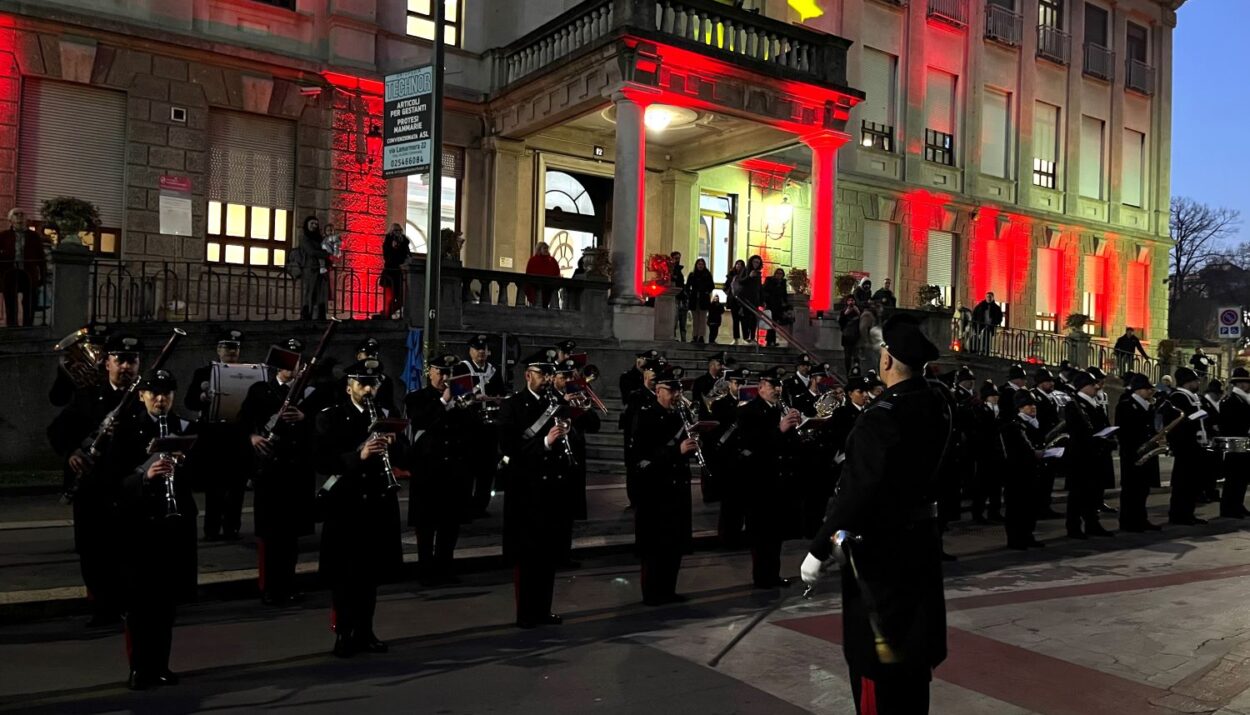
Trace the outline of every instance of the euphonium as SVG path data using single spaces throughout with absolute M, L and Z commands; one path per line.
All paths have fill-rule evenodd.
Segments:
M 103 352 L 100 345 L 87 339 L 88 331 L 85 327 L 65 337 L 54 346 L 54 351 L 63 353 L 61 359 L 61 366 L 77 388 L 85 388 L 94 386 L 98 383 L 101 373 L 99 365 Z

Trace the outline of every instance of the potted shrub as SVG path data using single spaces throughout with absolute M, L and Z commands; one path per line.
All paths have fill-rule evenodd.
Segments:
M 941 287 L 937 285 L 922 285 L 917 289 L 916 298 L 918 308 L 933 310 L 942 310 L 945 306 Z
M 90 202 L 72 197 L 59 196 L 43 202 L 40 213 L 46 227 L 55 228 L 60 246 L 83 246 L 79 233 L 96 230 L 100 222 L 97 208 Z
M 794 268 L 787 275 L 791 291 L 796 295 L 808 295 L 810 290 L 810 280 L 806 269 Z
M 835 282 L 835 286 L 839 296 L 845 297 L 853 293 L 858 279 L 854 276 L 849 274 L 844 274 L 836 277 Z
M 1068 345 L 1069 361 L 1076 366 L 1087 366 L 1089 354 L 1089 345 L 1092 337 L 1083 330 L 1085 325 L 1090 319 L 1088 315 L 1081 313 L 1071 313 L 1064 319 L 1064 327 L 1069 331 L 1065 339 Z

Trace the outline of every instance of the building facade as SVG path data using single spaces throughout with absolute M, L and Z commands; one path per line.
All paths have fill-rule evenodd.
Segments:
M 1113 5 L 1075 0 L 760 0 L 726 4 L 711 0 L 446 0 L 447 76 L 440 220 L 464 233 L 463 264 L 480 270 L 523 271 L 538 241 L 546 241 L 569 276 L 588 247 L 609 249 L 617 299 L 628 304 L 645 291 L 648 255 L 681 250 L 688 268 L 702 256 L 720 281 L 733 260 L 761 254 L 769 268 L 808 271 L 815 310 L 834 305 L 838 275 L 893 277 L 902 306 L 915 306 L 921 285 L 938 285 L 945 305 L 971 304 L 990 289 L 1005 303 L 1010 327 L 1055 330 L 1070 312 L 1088 313 L 1095 337 L 1114 337 L 1127 324 L 1158 340 L 1165 331 L 1172 29 L 1179 0 L 1122 0 Z M 430 204 L 425 177 L 381 179 L 383 77 L 431 62 L 432 0 L 59 0 L 36 4 L 0 0 L 0 207 L 21 206 L 37 218 L 39 202 L 60 194 L 89 199 L 100 209 L 102 229 L 88 239 L 103 260 L 182 267 L 234 266 L 259 276 L 278 275 L 305 216 L 316 215 L 342 237 L 347 263 L 378 266 L 381 237 L 391 223 L 403 224 L 416 251 L 423 251 Z M 376 309 L 367 295 L 353 309 Z

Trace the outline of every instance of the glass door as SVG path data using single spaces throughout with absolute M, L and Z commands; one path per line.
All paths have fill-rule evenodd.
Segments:
M 722 285 L 732 264 L 734 252 L 735 200 L 734 195 L 700 193 L 700 221 L 698 229 L 698 245 L 696 258 L 705 258 L 716 286 Z M 719 287 L 715 291 L 723 303 L 728 299 Z M 687 261 L 688 265 L 693 266 L 693 261 Z

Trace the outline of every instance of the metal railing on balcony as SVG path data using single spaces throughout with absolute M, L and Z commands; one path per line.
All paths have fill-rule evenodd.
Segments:
M 1098 367 L 1109 375 L 1119 376 L 1129 371 L 1146 374 L 1156 385 L 1166 371 L 1159 360 L 1117 351 L 1111 345 L 1050 332 L 1000 327 L 991 330 L 960 318 L 957 313 L 952 320 L 953 348 L 959 352 L 1003 359 L 1022 364 L 1056 366 L 1065 360 L 1080 368 Z
M 909 4 L 907 0 L 876 0 L 877 2 L 894 7 L 905 7 Z
M 1038 25 L 1038 38 L 1037 57 L 1066 66 L 1070 63 L 1070 35 L 1055 27 L 1047 25 Z
M 744 60 L 779 70 L 803 79 L 829 84 L 845 85 L 845 57 L 847 42 L 832 35 L 819 33 L 710 0 L 588 0 L 503 49 L 497 56 L 496 85 L 505 86 L 627 34 L 638 35 L 689 47 L 697 51 L 740 63 Z
M 928 0 L 927 17 L 960 28 L 967 26 L 968 22 L 968 14 L 965 0 Z
M 1084 55 L 1083 70 L 1084 74 L 1110 82 L 1114 76 L 1114 54 L 1110 49 L 1094 43 L 1085 43 L 1084 48 Z
M 1023 19 L 1021 15 L 993 2 L 986 2 L 986 11 L 985 38 L 1010 47 L 1017 47 L 1021 45 Z
M 1126 88 L 1143 94 L 1150 95 L 1154 94 L 1155 78 L 1155 69 L 1144 62 L 1129 58 L 1126 62 L 1126 75 L 1125 84 Z

